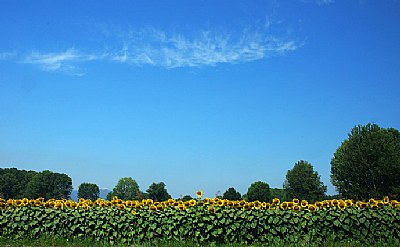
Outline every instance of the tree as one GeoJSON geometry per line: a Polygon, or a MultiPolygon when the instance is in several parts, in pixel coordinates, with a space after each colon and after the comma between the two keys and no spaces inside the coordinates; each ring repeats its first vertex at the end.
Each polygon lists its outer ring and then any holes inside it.
{"type": "Polygon", "coordinates": [[[5,199],[14,198],[20,198],[24,197],[26,187],[29,182],[32,178],[38,172],[31,171],[19,170],[15,168],[0,168],[0,197],[5,199]]]}
{"type": "Polygon", "coordinates": [[[193,199],[190,195],[186,195],[184,196],[180,199],[184,202],[189,201],[193,199]]]}
{"type": "Polygon", "coordinates": [[[235,189],[231,187],[232,188],[230,188],[224,192],[223,197],[223,199],[234,200],[238,200],[242,199],[241,194],[235,190],[235,189]]]}
{"type": "Polygon", "coordinates": [[[89,200],[95,201],[98,197],[99,199],[100,191],[98,185],[90,183],[81,183],[78,189],[78,198],[91,199],[89,200]]]}
{"type": "Polygon", "coordinates": [[[387,195],[398,195],[400,191],[400,135],[399,131],[393,128],[380,128],[378,125],[370,123],[364,126],[360,125],[354,127],[348,137],[335,152],[331,162],[331,179],[332,183],[340,194],[345,197],[359,199],[367,199],[373,197],[381,198],[387,195]]]}
{"type": "Polygon", "coordinates": [[[313,166],[309,162],[301,160],[296,163],[292,169],[287,171],[286,178],[284,184],[284,188],[286,192],[289,197],[308,200],[313,202],[317,200],[323,200],[327,187],[321,182],[320,177],[317,172],[313,170],[313,166]]]}
{"type": "Polygon", "coordinates": [[[288,201],[289,199],[287,195],[286,190],[282,188],[270,188],[271,198],[279,198],[281,202],[282,201],[288,201]]]}
{"type": "Polygon", "coordinates": [[[167,191],[163,182],[159,182],[161,183],[152,183],[147,190],[147,196],[154,201],[158,201],[159,202],[164,201],[172,197],[170,195],[167,191]]]}
{"type": "Polygon", "coordinates": [[[25,193],[28,198],[35,198],[42,197],[47,200],[52,198],[57,199],[69,199],[72,189],[72,179],[68,175],[64,174],[56,173],[46,170],[36,174],[27,185],[25,193]]]}
{"type": "Polygon", "coordinates": [[[270,201],[270,188],[268,184],[264,182],[259,181],[251,184],[251,185],[248,189],[246,196],[248,201],[257,201],[255,200],[262,201],[270,201]]]}
{"type": "Polygon", "coordinates": [[[139,187],[136,181],[130,177],[126,177],[120,179],[117,184],[113,190],[111,194],[107,195],[107,199],[114,197],[112,196],[116,196],[120,199],[125,200],[139,199],[142,199],[142,193],[139,189],[139,187]]]}

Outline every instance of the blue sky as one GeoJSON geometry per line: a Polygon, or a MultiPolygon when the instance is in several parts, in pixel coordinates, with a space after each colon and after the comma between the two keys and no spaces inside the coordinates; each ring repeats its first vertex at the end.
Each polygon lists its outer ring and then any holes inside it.
{"type": "Polygon", "coordinates": [[[4,0],[0,5],[0,166],[39,171],[47,170],[69,174],[76,190],[81,182],[97,183],[101,188],[113,189],[119,178],[130,176],[135,179],[144,192],[152,182],[164,181],[173,197],[188,194],[194,196],[195,190],[202,189],[207,197],[233,186],[243,195],[252,182],[265,181],[272,187],[281,188],[287,171],[299,160],[310,161],[327,186],[329,195],[336,192],[330,182],[330,161],[335,151],[355,125],[373,122],[382,127],[400,128],[400,24],[400,0],[336,1],[332,0],[232,1],[89,1],[18,1],[4,0]]]}

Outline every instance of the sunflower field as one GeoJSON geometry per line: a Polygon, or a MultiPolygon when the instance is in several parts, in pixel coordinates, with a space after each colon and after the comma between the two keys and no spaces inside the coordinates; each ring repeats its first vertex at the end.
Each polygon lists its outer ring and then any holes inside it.
{"type": "Polygon", "coordinates": [[[50,234],[67,238],[90,238],[100,242],[111,243],[139,243],[157,240],[192,241],[199,243],[271,243],[276,239],[292,242],[300,242],[321,241],[331,237],[338,241],[347,240],[354,240],[364,242],[381,241],[390,238],[400,239],[400,203],[387,197],[381,200],[371,199],[367,201],[335,200],[318,201],[312,204],[304,200],[297,199],[281,202],[277,197],[270,202],[229,201],[217,198],[202,198],[202,192],[196,192],[199,198],[184,202],[179,200],[170,199],[162,202],[155,202],[150,199],[140,200],[122,200],[115,197],[111,201],[100,199],[94,201],[82,199],[78,201],[50,199],[46,201],[42,198],[34,199],[13,199],[5,200],[0,198],[0,236],[8,238],[37,238],[44,234],[50,234]]]}

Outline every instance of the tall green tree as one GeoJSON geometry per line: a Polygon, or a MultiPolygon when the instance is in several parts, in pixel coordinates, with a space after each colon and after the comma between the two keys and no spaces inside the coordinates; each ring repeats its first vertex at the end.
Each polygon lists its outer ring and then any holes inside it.
{"type": "Polygon", "coordinates": [[[55,173],[47,170],[36,174],[27,185],[25,193],[28,198],[35,198],[42,197],[46,199],[52,199],[50,198],[59,199],[69,199],[72,189],[72,179],[68,175],[59,173],[55,173]]]}
{"type": "Polygon", "coordinates": [[[378,125],[370,123],[364,126],[360,125],[354,127],[349,134],[347,139],[343,141],[336,151],[331,161],[331,179],[332,183],[340,194],[345,197],[360,199],[367,199],[373,197],[381,198],[387,195],[391,196],[398,195],[400,191],[400,135],[399,131],[393,128],[380,128],[378,125]]]}
{"type": "Polygon", "coordinates": [[[33,171],[19,170],[15,168],[0,168],[0,197],[5,199],[14,198],[21,198],[25,196],[25,190],[27,185],[35,174],[38,173],[33,171]]]}
{"type": "Polygon", "coordinates": [[[111,192],[107,195],[107,199],[109,199],[113,197],[113,196],[117,196],[119,199],[126,200],[133,200],[142,199],[143,193],[140,191],[139,186],[135,180],[130,177],[125,177],[120,179],[115,187],[112,192],[111,192]]]}
{"type": "Polygon", "coordinates": [[[98,185],[91,183],[81,183],[78,189],[78,198],[80,198],[89,199],[93,201],[99,198],[100,191],[98,185]]]}
{"type": "Polygon", "coordinates": [[[229,188],[225,191],[223,195],[223,199],[234,200],[238,200],[242,199],[242,198],[241,194],[232,187],[230,188],[229,188]]]}
{"type": "Polygon", "coordinates": [[[165,187],[165,183],[163,182],[159,182],[161,183],[152,183],[147,190],[147,197],[155,201],[161,202],[171,198],[170,194],[168,193],[166,188],[165,187]]]}
{"type": "Polygon", "coordinates": [[[271,200],[271,196],[269,184],[261,181],[257,181],[257,182],[252,183],[248,189],[246,196],[248,201],[257,201],[255,200],[262,201],[269,201],[271,200]]]}
{"type": "Polygon", "coordinates": [[[317,200],[323,200],[327,187],[321,182],[320,177],[316,171],[314,171],[313,166],[309,162],[301,160],[296,163],[292,169],[287,171],[286,178],[284,184],[284,188],[286,192],[289,197],[308,200],[313,202],[317,200]]]}

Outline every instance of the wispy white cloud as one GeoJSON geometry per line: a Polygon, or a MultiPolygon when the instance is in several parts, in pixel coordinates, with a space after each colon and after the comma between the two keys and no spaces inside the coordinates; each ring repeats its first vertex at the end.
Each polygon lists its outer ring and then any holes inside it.
{"type": "Polygon", "coordinates": [[[266,57],[277,55],[282,55],[288,52],[293,51],[302,46],[293,40],[283,39],[260,32],[244,30],[239,34],[220,33],[208,31],[201,32],[196,37],[189,37],[179,34],[170,34],[152,29],[138,32],[130,32],[129,37],[125,39],[123,48],[112,59],[119,62],[141,65],[148,64],[170,68],[185,67],[192,67],[213,66],[224,63],[231,64],[242,63],[262,59],[266,57]]]}
{"type": "Polygon", "coordinates": [[[13,59],[17,56],[17,52],[13,51],[14,52],[0,52],[0,60],[8,60],[13,59]]]}
{"type": "MultiPolygon", "coordinates": [[[[270,21],[267,25],[263,26],[258,29],[246,28],[240,31],[230,32],[208,30],[187,35],[176,33],[170,33],[152,28],[148,28],[140,30],[131,30],[113,35],[109,31],[106,38],[107,44],[100,50],[94,51],[90,49],[80,49],[72,47],[59,52],[52,52],[34,51],[27,55],[17,58],[24,63],[35,65],[43,70],[52,72],[57,71],[79,76],[84,74],[82,67],[85,63],[93,61],[99,62],[104,61],[130,64],[134,66],[155,66],[167,68],[216,66],[220,64],[236,64],[249,62],[275,56],[279,56],[296,50],[303,45],[296,40],[286,37],[280,37],[270,33],[270,21]]],[[[5,60],[9,59],[13,55],[4,52],[0,54],[0,59],[5,60]]]]}

